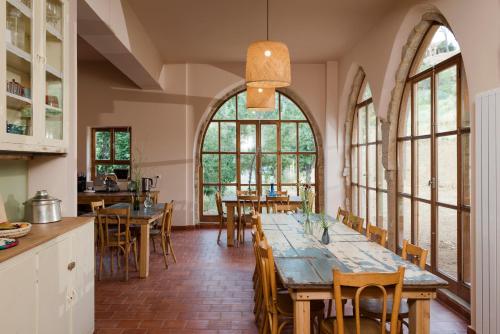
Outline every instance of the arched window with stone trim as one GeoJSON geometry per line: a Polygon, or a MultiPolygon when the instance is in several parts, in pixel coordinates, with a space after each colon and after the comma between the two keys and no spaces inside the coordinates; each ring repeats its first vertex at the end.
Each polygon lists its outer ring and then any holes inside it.
{"type": "Polygon", "coordinates": [[[380,226],[387,229],[387,185],[384,176],[384,170],[382,164],[382,141],[381,122],[377,117],[374,107],[370,86],[365,78],[359,93],[352,122],[351,141],[351,170],[350,174],[351,178],[350,182],[351,186],[351,209],[352,213],[364,218],[369,224],[380,226]]]}
{"type": "Polygon", "coordinates": [[[216,110],[204,132],[200,152],[199,195],[200,221],[215,221],[216,213],[215,192],[220,191],[222,196],[235,195],[237,190],[256,190],[262,195],[269,192],[271,184],[275,184],[277,190],[286,190],[289,195],[299,195],[300,187],[306,183],[310,184],[316,195],[315,207],[318,207],[320,186],[318,175],[318,147],[317,136],[306,115],[296,102],[287,94],[277,91],[275,96],[277,108],[273,111],[251,111],[246,109],[246,91],[241,91],[226,99],[216,110]]]}
{"type": "Polygon", "coordinates": [[[407,79],[398,121],[397,157],[398,165],[397,192],[397,239],[400,247],[404,238],[429,250],[427,262],[429,270],[450,282],[450,290],[467,300],[470,300],[470,157],[469,149],[470,135],[470,118],[466,108],[466,84],[459,44],[450,30],[443,25],[433,24],[427,32],[415,57],[407,79]]]}

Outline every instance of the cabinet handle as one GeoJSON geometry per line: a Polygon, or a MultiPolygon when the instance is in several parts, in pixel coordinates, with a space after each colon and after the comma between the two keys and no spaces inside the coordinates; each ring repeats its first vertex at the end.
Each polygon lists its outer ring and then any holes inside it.
{"type": "Polygon", "coordinates": [[[76,267],[76,263],[73,261],[69,263],[67,267],[68,270],[71,271],[76,267]]]}

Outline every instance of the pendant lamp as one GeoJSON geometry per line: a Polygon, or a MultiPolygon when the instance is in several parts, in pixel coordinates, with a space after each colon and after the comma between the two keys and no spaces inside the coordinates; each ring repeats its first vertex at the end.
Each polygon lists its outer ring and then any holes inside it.
{"type": "Polygon", "coordinates": [[[248,110],[259,111],[275,111],[275,88],[267,88],[247,87],[247,103],[246,105],[248,110]]]}
{"type": "Polygon", "coordinates": [[[267,0],[267,7],[266,36],[266,40],[257,41],[250,44],[247,50],[246,69],[246,83],[248,87],[272,88],[285,87],[291,84],[290,58],[288,48],[283,42],[269,41],[269,0],[267,0]]]}

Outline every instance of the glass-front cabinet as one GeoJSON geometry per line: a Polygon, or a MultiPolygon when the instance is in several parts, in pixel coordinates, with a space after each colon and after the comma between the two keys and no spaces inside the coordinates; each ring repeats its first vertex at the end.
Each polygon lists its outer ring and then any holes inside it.
{"type": "Polygon", "coordinates": [[[6,93],[0,104],[0,150],[40,152],[65,152],[67,144],[68,115],[65,105],[65,80],[67,47],[64,42],[67,28],[66,0],[0,0],[0,4],[4,7],[0,12],[0,18],[4,20],[4,28],[0,33],[3,50],[0,54],[0,66],[5,69],[5,76],[1,79],[0,88],[6,93]]]}

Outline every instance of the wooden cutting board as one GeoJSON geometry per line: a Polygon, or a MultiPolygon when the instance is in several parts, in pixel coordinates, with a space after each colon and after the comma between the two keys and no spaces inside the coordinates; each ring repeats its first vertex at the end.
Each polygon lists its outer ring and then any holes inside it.
{"type": "Polygon", "coordinates": [[[7,221],[7,218],[4,203],[1,193],[0,195],[0,222],[4,222],[7,221]]]}

